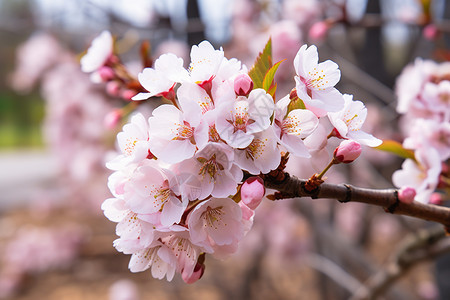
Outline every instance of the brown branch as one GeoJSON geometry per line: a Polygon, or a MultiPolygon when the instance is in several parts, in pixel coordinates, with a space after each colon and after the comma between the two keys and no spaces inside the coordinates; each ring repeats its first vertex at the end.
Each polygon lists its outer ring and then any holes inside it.
{"type": "Polygon", "coordinates": [[[265,187],[279,191],[271,198],[275,200],[287,198],[306,197],[311,197],[312,199],[323,198],[335,199],[342,203],[349,202],[360,202],[383,207],[385,211],[390,213],[409,216],[425,220],[432,221],[443,224],[447,232],[450,233],[450,208],[434,205],[420,203],[416,201],[410,204],[403,203],[398,200],[398,194],[396,189],[385,189],[379,190],[355,187],[347,184],[333,184],[323,183],[312,191],[308,191],[305,187],[307,180],[302,180],[285,172],[276,169],[269,174],[264,176],[265,187]]]}
{"type": "Polygon", "coordinates": [[[445,238],[445,231],[440,227],[420,231],[416,234],[410,236],[406,238],[392,258],[390,263],[384,269],[377,273],[368,280],[364,287],[357,289],[351,299],[353,300],[374,299],[383,294],[394,282],[408,271],[413,266],[422,261],[431,259],[442,254],[450,251],[450,238],[445,238]]]}

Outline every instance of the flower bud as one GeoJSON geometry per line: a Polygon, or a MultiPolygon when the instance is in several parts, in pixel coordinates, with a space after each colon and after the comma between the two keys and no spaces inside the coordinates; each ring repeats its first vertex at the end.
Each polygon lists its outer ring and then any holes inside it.
{"type": "Polygon", "coordinates": [[[136,91],[128,89],[126,89],[122,91],[121,96],[124,100],[131,101],[133,97],[137,94],[136,91]]]}
{"type": "Polygon", "coordinates": [[[98,71],[100,77],[103,82],[107,82],[113,80],[115,76],[114,70],[111,68],[106,66],[102,66],[98,71]]]}
{"type": "Polygon", "coordinates": [[[407,186],[400,188],[400,190],[398,192],[398,200],[404,203],[409,204],[413,202],[416,195],[416,191],[414,188],[407,186]]]}
{"type": "Polygon", "coordinates": [[[329,24],[325,21],[321,21],[313,24],[310,28],[308,33],[309,37],[313,40],[323,40],[326,35],[327,35],[329,28],[329,24]]]}
{"type": "Polygon", "coordinates": [[[438,38],[440,33],[440,32],[436,25],[432,24],[429,24],[425,26],[422,33],[423,33],[423,35],[427,40],[431,40],[432,41],[438,38]]]}
{"type": "Polygon", "coordinates": [[[244,96],[248,95],[253,88],[253,82],[249,75],[245,74],[240,74],[235,78],[234,83],[234,87],[235,93],[239,96],[244,96]]]}
{"type": "Polygon", "coordinates": [[[263,180],[259,177],[255,176],[246,180],[243,184],[241,188],[241,199],[243,203],[253,210],[257,208],[261,202],[265,194],[265,189],[263,180]]]}
{"type": "Polygon", "coordinates": [[[118,124],[121,119],[122,115],[122,114],[120,109],[115,109],[106,114],[106,115],[104,118],[104,126],[108,129],[114,129],[118,124]]]}
{"type": "Polygon", "coordinates": [[[120,92],[120,86],[118,82],[114,81],[109,81],[106,85],[106,90],[108,94],[115,97],[119,96],[120,92]]]}
{"type": "Polygon", "coordinates": [[[350,163],[352,162],[359,157],[362,151],[361,146],[359,143],[353,140],[345,140],[340,143],[340,145],[335,149],[334,153],[334,157],[338,164],[339,163],[350,163]]]}
{"type": "Polygon", "coordinates": [[[198,259],[195,266],[193,271],[191,274],[187,274],[183,269],[182,274],[182,278],[185,283],[190,284],[194,283],[202,277],[204,273],[205,267],[204,261],[205,259],[205,254],[201,254],[198,259]]]}
{"type": "Polygon", "coordinates": [[[432,193],[430,197],[429,203],[431,204],[438,205],[442,205],[443,199],[441,194],[439,193],[432,193]]]}

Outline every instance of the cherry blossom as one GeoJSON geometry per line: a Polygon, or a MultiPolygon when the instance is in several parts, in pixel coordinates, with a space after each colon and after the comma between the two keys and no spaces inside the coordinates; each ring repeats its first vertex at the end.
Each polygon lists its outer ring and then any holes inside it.
{"type": "Polygon", "coordinates": [[[188,218],[188,225],[190,229],[190,238],[193,243],[202,247],[208,252],[214,252],[212,246],[215,245],[219,246],[237,244],[243,236],[242,212],[238,204],[229,198],[211,198],[196,206],[188,218]]]}
{"type": "Polygon", "coordinates": [[[214,197],[225,197],[237,193],[237,184],[242,179],[243,175],[242,171],[238,166],[233,163],[234,159],[233,149],[226,145],[221,143],[209,143],[204,148],[196,153],[193,159],[184,161],[179,164],[174,166],[174,172],[179,176],[185,173],[193,174],[186,179],[185,188],[183,186],[181,194],[186,195],[191,200],[195,200],[194,196],[199,199],[203,199],[211,195],[214,197]],[[197,185],[198,189],[190,188],[197,185]]]}
{"type": "Polygon", "coordinates": [[[235,162],[238,166],[252,174],[256,175],[261,173],[264,174],[268,173],[272,170],[276,169],[280,163],[281,159],[281,155],[277,145],[278,139],[272,126],[267,129],[254,134],[254,138],[248,146],[242,149],[235,149],[235,162]]]}
{"type": "Polygon", "coordinates": [[[192,82],[196,83],[200,83],[212,80],[219,70],[223,60],[224,56],[223,50],[215,50],[213,46],[207,41],[202,41],[198,46],[196,45],[192,46],[190,55],[191,61],[189,68],[190,77],[192,82]]]}
{"type": "Polygon", "coordinates": [[[263,89],[255,89],[249,94],[248,98],[240,96],[233,102],[224,103],[217,109],[219,110],[216,125],[217,131],[222,139],[223,139],[231,146],[237,148],[245,148],[251,143],[254,137],[254,133],[260,132],[266,129],[270,126],[270,117],[272,116],[274,109],[274,105],[272,97],[266,93],[263,89]]]}
{"type": "Polygon", "coordinates": [[[176,260],[175,256],[168,247],[160,242],[156,242],[156,245],[146,248],[140,250],[134,253],[131,257],[129,264],[129,268],[131,272],[141,272],[151,268],[151,273],[154,278],[161,279],[166,277],[169,282],[173,279],[176,269],[176,260]]]}
{"type": "Polygon", "coordinates": [[[344,95],[345,102],[345,106],[341,111],[327,114],[331,122],[341,137],[345,138],[352,139],[362,144],[367,145],[373,147],[380,145],[382,141],[376,138],[372,135],[360,130],[367,116],[367,109],[361,101],[354,101],[352,95],[344,95]]]}
{"type": "Polygon", "coordinates": [[[277,101],[276,108],[274,128],[278,135],[280,144],[284,146],[289,152],[296,156],[303,157],[310,157],[308,150],[303,141],[307,137],[317,128],[319,121],[315,114],[308,110],[304,109],[294,109],[288,113],[288,106],[290,102],[289,95],[277,101]]]}
{"type": "Polygon", "coordinates": [[[187,200],[183,197],[179,197],[174,193],[172,184],[177,181],[172,179],[174,175],[168,170],[160,168],[157,162],[153,160],[146,160],[144,164],[138,167],[131,178],[124,186],[124,196],[127,200],[127,204],[133,212],[146,215],[156,215],[156,219],[160,218],[160,223],[164,226],[169,226],[179,222],[183,213],[187,206],[187,200]]]}
{"type": "Polygon", "coordinates": [[[106,63],[111,56],[113,52],[113,39],[111,33],[108,31],[103,31],[100,35],[93,40],[91,45],[86,54],[81,59],[81,65],[82,71],[88,73],[96,71],[106,63]]]}
{"type": "Polygon", "coordinates": [[[416,152],[417,163],[411,159],[406,159],[403,163],[401,169],[394,172],[392,178],[394,185],[400,188],[406,186],[415,187],[416,191],[415,200],[424,203],[428,203],[431,195],[437,187],[439,180],[439,176],[441,172],[441,164],[437,150],[430,148],[422,152],[416,152]]]}
{"type": "Polygon", "coordinates": [[[196,150],[196,143],[205,144],[208,139],[208,127],[201,123],[201,115],[190,113],[184,113],[175,107],[167,104],[157,107],[153,112],[153,116],[149,118],[150,132],[149,140],[150,144],[150,150],[153,155],[167,163],[176,163],[192,157],[196,150]]]}
{"type": "Polygon", "coordinates": [[[130,123],[125,124],[122,131],[117,136],[118,145],[121,152],[115,159],[107,163],[107,167],[111,169],[117,170],[119,166],[142,161],[150,154],[149,149],[150,145],[149,140],[149,126],[147,121],[141,113],[137,113],[130,118],[130,123]]]}
{"type": "Polygon", "coordinates": [[[188,80],[188,73],[183,66],[183,59],[176,56],[173,54],[170,53],[161,55],[155,62],[154,68],[145,68],[138,76],[139,81],[144,88],[150,92],[148,93],[140,93],[134,96],[131,100],[143,100],[155,96],[162,96],[171,97],[167,95],[172,91],[176,83],[186,81],[188,80]]]}
{"type": "Polygon", "coordinates": [[[337,64],[329,60],[318,63],[318,54],[317,49],[314,45],[309,47],[303,45],[298,52],[294,60],[294,66],[297,76],[295,76],[297,93],[298,97],[302,100],[307,108],[312,110],[319,117],[326,115],[327,112],[335,112],[341,110],[344,104],[344,101],[340,92],[334,87],[340,79],[340,71],[337,64]]]}

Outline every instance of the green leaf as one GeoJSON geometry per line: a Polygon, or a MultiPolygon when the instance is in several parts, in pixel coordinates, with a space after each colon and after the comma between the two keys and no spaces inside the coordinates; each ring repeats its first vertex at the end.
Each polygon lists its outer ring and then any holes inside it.
{"type": "Polygon", "coordinates": [[[274,97],[276,89],[276,85],[273,81],[275,74],[279,66],[284,60],[278,62],[269,69],[265,75],[263,80],[262,87],[263,89],[274,97]]]}
{"type": "Polygon", "coordinates": [[[272,65],[272,52],[271,39],[269,39],[264,48],[262,52],[260,52],[253,66],[248,73],[252,80],[254,84],[254,88],[263,88],[263,82],[267,72],[271,69],[272,65]]]}
{"type": "Polygon", "coordinates": [[[400,157],[407,159],[411,159],[415,160],[414,152],[412,150],[406,149],[398,142],[391,140],[385,140],[380,146],[376,147],[375,148],[375,149],[392,153],[400,157]]]}

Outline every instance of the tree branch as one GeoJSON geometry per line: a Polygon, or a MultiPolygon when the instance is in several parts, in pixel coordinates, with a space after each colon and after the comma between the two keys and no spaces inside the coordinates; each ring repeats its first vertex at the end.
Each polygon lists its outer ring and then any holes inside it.
{"type": "Polygon", "coordinates": [[[266,188],[278,190],[272,199],[276,200],[288,198],[305,197],[311,197],[312,199],[323,198],[335,199],[342,203],[349,202],[360,202],[383,207],[385,211],[393,214],[404,215],[426,220],[441,223],[444,227],[448,234],[450,231],[450,208],[434,205],[420,203],[416,201],[410,204],[400,202],[398,198],[398,190],[394,189],[385,189],[379,190],[355,187],[347,184],[333,184],[323,183],[313,190],[309,192],[305,187],[307,180],[303,180],[289,174],[278,169],[268,174],[263,176],[266,188]]]}
{"type": "Polygon", "coordinates": [[[390,263],[384,269],[377,273],[368,280],[364,287],[357,289],[351,299],[354,300],[371,299],[375,299],[388,289],[392,284],[412,267],[422,261],[431,259],[442,254],[450,251],[450,239],[446,238],[444,230],[440,227],[418,231],[418,233],[407,237],[401,245],[399,249],[393,256],[390,263]]]}

